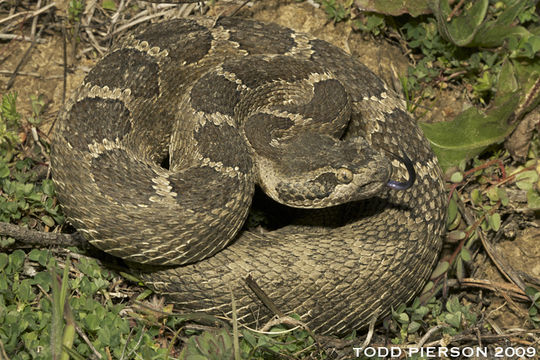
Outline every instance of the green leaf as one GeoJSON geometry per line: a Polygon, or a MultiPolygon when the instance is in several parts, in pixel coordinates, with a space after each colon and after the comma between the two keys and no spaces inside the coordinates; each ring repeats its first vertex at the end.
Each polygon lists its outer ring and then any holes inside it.
{"type": "Polygon", "coordinates": [[[435,284],[431,281],[428,281],[428,282],[422,290],[421,294],[423,294],[428,293],[432,288],[433,290],[434,285],[435,284]]]}
{"type": "Polygon", "coordinates": [[[31,279],[23,279],[19,284],[17,290],[17,295],[18,299],[24,303],[28,303],[32,301],[34,299],[35,295],[32,290],[32,289],[31,285],[32,281],[31,279]]]}
{"type": "Polygon", "coordinates": [[[518,0],[508,7],[494,20],[485,22],[478,28],[473,40],[470,42],[469,46],[482,47],[494,47],[501,46],[508,37],[526,37],[531,35],[524,27],[515,25],[514,21],[518,15],[522,12],[527,3],[527,1],[518,0]]]}
{"type": "Polygon", "coordinates": [[[459,256],[456,260],[456,277],[461,281],[465,276],[465,272],[463,263],[463,259],[460,257],[459,256]]]}
{"type": "Polygon", "coordinates": [[[6,266],[8,263],[8,254],[4,253],[0,253],[0,270],[3,270],[6,266]]]}
{"type": "Polygon", "coordinates": [[[194,354],[191,354],[184,357],[181,356],[180,358],[182,358],[186,360],[208,360],[208,358],[206,356],[194,354]]]}
{"type": "Polygon", "coordinates": [[[452,242],[457,242],[464,239],[466,237],[466,233],[464,231],[460,230],[453,230],[455,231],[448,232],[447,235],[448,240],[452,242]]]}
{"type": "Polygon", "coordinates": [[[511,61],[517,84],[519,84],[521,91],[520,95],[521,97],[519,105],[519,112],[516,116],[521,116],[527,112],[532,110],[540,104],[540,61],[511,61]]]}
{"type": "Polygon", "coordinates": [[[75,360],[82,360],[86,359],[86,358],[82,356],[77,352],[75,350],[71,349],[64,345],[63,345],[62,349],[72,358],[75,360]]]}
{"type": "Polygon", "coordinates": [[[486,194],[492,203],[495,203],[499,201],[499,197],[498,193],[497,188],[493,187],[490,187],[486,194]]]}
{"type": "Polygon", "coordinates": [[[417,308],[414,313],[420,318],[422,318],[427,314],[428,314],[430,310],[429,307],[425,306],[421,306],[417,308]]]}
{"type": "Polygon", "coordinates": [[[437,22],[440,34],[449,41],[458,46],[468,46],[473,40],[481,24],[485,17],[489,3],[489,0],[476,0],[464,5],[464,8],[460,15],[454,14],[450,21],[449,20],[452,10],[447,0],[435,0],[433,9],[437,22]]]}
{"type": "Polygon", "coordinates": [[[96,314],[90,313],[92,314],[89,314],[85,317],[84,322],[86,326],[87,329],[91,331],[97,331],[100,327],[100,320],[96,314]]]}
{"type": "Polygon", "coordinates": [[[473,189],[471,192],[471,201],[472,201],[474,205],[479,205],[481,204],[483,200],[481,192],[477,189],[473,189]]]}
{"type": "Polygon", "coordinates": [[[522,116],[540,103],[540,62],[527,62],[507,61],[503,66],[494,100],[486,111],[481,111],[475,108],[469,108],[458,115],[451,121],[431,124],[419,122],[419,124],[431,144],[434,151],[438,157],[443,170],[449,167],[457,165],[462,161],[480,154],[490,145],[502,142],[513,130],[522,116]]]}
{"type": "Polygon", "coordinates": [[[450,181],[454,183],[459,183],[463,181],[463,174],[460,172],[456,172],[452,174],[450,178],[450,181]]]}
{"type": "Polygon", "coordinates": [[[501,142],[510,134],[514,126],[508,125],[506,121],[513,113],[519,101],[519,97],[513,96],[507,96],[502,104],[496,107],[495,106],[485,113],[478,110],[472,107],[464,111],[455,117],[452,121],[435,123],[429,124],[420,122],[419,124],[427,138],[431,143],[432,147],[438,158],[443,169],[456,165],[464,159],[469,159],[480,154],[490,145],[501,142]]]}
{"type": "Polygon", "coordinates": [[[509,199],[506,191],[505,188],[498,187],[497,189],[497,193],[502,205],[504,206],[508,206],[509,202],[509,199]]]}
{"type": "Polygon", "coordinates": [[[13,272],[17,272],[22,269],[26,255],[25,255],[24,251],[20,250],[15,250],[9,257],[9,261],[11,265],[13,272]]]}
{"type": "Polygon", "coordinates": [[[442,275],[447,271],[449,267],[449,263],[446,261],[441,261],[443,262],[439,262],[432,274],[430,278],[433,279],[438,277],[442,275]]]}
{"type": "Polygon", "coordinates": [[[418,298],[415,298],[413,302],[414,303],[410,305],[410,309],[414,311],[420,306],[420,302],[418,298]]]}
{"type": "Polygon", "coordinates": [[[447,227],[451,228],[450,227],[450,226],[456,219],[458,215],[458,208],[456,200],[452,197],[449,202],[449,204],[447,212],[447,227]]]}
{"type": "Polygon", "coordinates": [[[539,298],[540,300],[540,291],[533,287],[528,286],[528,287],[525,288],[525,292],[527,296],[533,300],[533,302],[536,302],[539,298]]]}
{"type": "Polygon", "coordinates": [[[540,194],[534,189],[530,189],[527,193],[527,206],[532,210],[540,210],[540,194]]]}
{"type": "Polygon", "coordinates": [[[451,296],[446,303],[446,308],[448,312],[455,313],[461,311],[461,305],[458,297],[456,296],[451,296]]]}
{"type": "Polygon", "coordinates": [[[41,219],[43,222],[45,224],[50,227],[53,227],[55,224],[55,222],[52,217],[51,217],[47,215],[43,215],[41,218],[41,219]]]}
{"type": "Polygon", "coordinates": [[[409,318],[408,314],[403,312],[404,313],[400,313],[397,319],[398,322],[405,324],[409,322],[409,318]]]}
{"type": "Polygon", "coordinates": [[[536,171],[532,170],[528,170],[520,173],[516,175],[515,180],[516,178],[516,186],[521,189],[524,190],[529,190],[533,189],[534,185],[538,180],[538,174],[536,171]]]}
{"type": "Polygon", "coordinates": [[[52,180],[48,179],[44,180],[43,179],[42,188],[43,193],[49,196],[55,195],[54,194],[54,184],[52,180]]]}
{"type": "Polygon", "coordinates": [[[413,321],[408,325],[407,332],[407,333],[411,334],[417,332],[419,328],[420,330],[421,324],[415,321],[413,321]]]}
{"type": "Polygon", "coordinates": [[[470,252],[467,248],[463,247],[460,254],[462,259],[467,262],[471,261],[472,260],[472,256],[470,252]]]}
{"type": "Polygon", "coordinates": [[[10,171],[6,163],[0,162],[0,178],[6,178],[10,176],[10,171]]]}
{"type": "Polygon", "coordinates": [[[357,0],[354,4],[363,10],[361,11],[381,13],[386,15],[399,16],[408,13],[414,17],[432,12],[429,6],[429,1],[407,0],[392,1],[384,0],[357,0]]]}
{"type": "Polygon", "coordinates": [[[30,194],[34,189],[34,184],[30,183],[27,183],[22,185],[22,192],[26,195],[30,194]]]}
{"type": "Polygon", "coordinates": [[[36,249],[32,249],[28,255],[28,257],[31,261],[35,261],[39,263],[40,265],[45,267],[47,264],[48,259],[50,258],[50,254],[47,251],[43,250],[36,249]]]}
{"type": "Polygon", "coordinates": [[[499,73],[497,85],[497,91],[499,95],[506,94],[514,93],[520,89],[514,68],[514,67],[511,61],[505,61],[503,64],[499,73]]]}
{"type": "Polygon", "coordinates": [[[497,231],[500,229],[501,222],[501,218],[499,213],[495,213],[491,215],[488,215],[488,222],[492,230],[497,231]]]}
{"type": "Polygon", "coordinates": [[[445,314],[445,319],[447,323],[457,329],[459,329],[461,325],[461,322],[462,314],[459,312],[455,313],[449,313],[445,314]]]}
{"type": "Polygon", "coordinates": [[[48,292],[51,286],[51,278],[49,273],[44,271],[37,274],[36,274],[32,280],[34,285],[35,284],[39,284],[44,290],[48,292]]]}
{"type": "Polygon", "coordinates": [[[117,9],[117,7],[114,1],[112,0],[103,0],[102,5],[103,9],[107,10],[116,11],[117,9]]]}
{"type": "Polygon", "coordinates": [[[252,347],[256,347],[257,345],[257,340],[256,338],[251,331],[245,330],[243,332],[242,330],[243,338],[243,339],[249,343],[252,347]]]}

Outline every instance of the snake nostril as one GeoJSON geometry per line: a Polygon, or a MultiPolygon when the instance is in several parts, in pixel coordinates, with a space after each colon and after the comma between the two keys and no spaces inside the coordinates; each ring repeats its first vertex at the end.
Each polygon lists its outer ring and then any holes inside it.
{"type": "Polygon", "coordinates": [[[353,179],[353,175],[352,171],[346,168],[341,168],[337,170],[336,174],[337,180],[341,183],[346,184],[350,183],[353,179]]]}

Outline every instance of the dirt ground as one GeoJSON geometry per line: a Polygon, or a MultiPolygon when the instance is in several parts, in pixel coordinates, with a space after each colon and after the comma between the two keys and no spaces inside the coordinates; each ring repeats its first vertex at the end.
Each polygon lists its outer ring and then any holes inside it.
{"type": "MultiPolygon", "coordinates": [[[[99,57],[97,51],[88,51],[81,56],[80,49],[86,46],[80,43],[74,53],[74,42],[69,40],[66,46],[68,67],[66,88],[64,90],[64,63],[63,38],[61,29],[57,27],[50,27],[41,34],[41,42],[35,44],[28,54],[28,59],[22,66],[10,89],[6,88],[11,79],[11,75],[31,45],[30,41],[4,40],[0,41],[0,94],[15,90],[18,94],[18,110],[25,119],[31,115],[29,95],[42,95],[46,101],[46,109],[43,115],[42,136],[47,136],[48,131],[62,105],[63,98],[71,93],[99,57]]],[[[348,23],[334,24],[328,20],[323,10],[317,8],[306,2],[300,3],[293,1],[267,1],[244,7],[237,15],[277,23],[301,31],[308,32],[340,47],[356,56],[397,91],[401,91],[398,77],[405,73],[410,60],[399,45],[354,32],[348,23]]],[[[503,255],[505,261],[517,271],[527,273],[536,278],[540,278],[540,222],[537,216],[523,209],[523,217],[515,219],[509,226],[510,236],[496,245],[497,250],[503,255]]],[[[529,327],[526,323],[527,315],[527,304],[515,302],[505,295],[486,290],[470,289],[472,297],[489,297],[489,304],[485,310],[485,314],[494,324],[502,329],[529,327]]],[[[422,120],[441,121],[451,118],[459,112],[467,102],[460,97],[459,91],[452,91],[437,97],[443,100],[422,120]]],[[[485,279],[495,282],[506,282],[488,257],[480,252],[470,270],[476,278],[485,279]]],[[[230,14],[237,8],[238,3],[220,3],[209,10],[209,15],[230,14]]],[[[51,13],[43,15],[49,21],[54,21],[54,15],[66,16],[68,0],[56,1],[56,9],[51,13]]],[[[27,34],[32,19],[21,26],[21,33],[27,34]]],[[[453,244],[446,247],[452,249],[453,244]]]]}

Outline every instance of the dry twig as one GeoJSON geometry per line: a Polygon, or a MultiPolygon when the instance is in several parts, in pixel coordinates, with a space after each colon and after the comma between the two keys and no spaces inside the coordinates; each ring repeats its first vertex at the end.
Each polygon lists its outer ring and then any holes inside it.
{"type": "Polygon", "coordinates": [[[51,246],[66,247],[73,246],[81,248],[85,248],[89,247],[88,243],[77,233],[73,234],[69,234],[45,232],[38,231],[7,223],[0,222],[0,235],[14,238],[17,241],[26,245],[46,247],[51,246]]]}

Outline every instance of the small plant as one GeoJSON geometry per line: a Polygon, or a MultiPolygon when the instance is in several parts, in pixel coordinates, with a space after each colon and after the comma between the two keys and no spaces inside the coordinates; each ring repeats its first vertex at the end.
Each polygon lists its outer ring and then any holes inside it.
{"type": "Polygon", "coordinates": [[[13,93],[8,93],[3,96],[1,101],[0,116],[0,145],[4,148],[12,148],[21,141],[17,133],[17,129],[20,124],[20,115],[16,109],[17,92],[11,92],[13,93]]]}
{"type": "Polygon", "coordinates": [[[55,360],[69,360],[68,352],[72,347],[75,335],[75,322],[69,306],[66,302],[69,289],[68,286],[68,278],[70,263],[69,256],[65,264],[61,279],[52,267],[48,268],[51,275],[52,287],[52,316],[50,337],[51,341],[51,357],[55,360]],[[64,325],[64,318],[67,320],[64,325]]]}
{"type": "Polygon", "coordinates": [[[479,229],[487,234],[494,234],[500,230],[504,219],[501,214],[511,207],[507,190],[507,186],[513,186],[526,194],[528,206],[532,211],[540,208],[540,194],[538,185],[540,167],[536,158],[529,159],[524,165],[513,168],[503,165],[508,157],[507,153],[499,152],[487,160],[473,159],[472,169],[465,171],[465,162],[461,163],[457,171],[452,174],[450,180],[453,184],[451,188],[451,196],[449,204],[447,225],[448,231],[447,237],[450,241],[458,244],[455,251],[449,261],[458,279],[464,279],[466,272],[466,266],[472,259],[471,250],[478,239],[478,233],[479,229]],[[475,224],[465,224],[457,203],[467,204],[475,220],[475,224]]]}
{"type": "Polygon", "coordinates": [[[127,359],[165,359],[169,349],[155,345],[163,332],[179,323],[176,316],[167,317],[164,324],[153,324],[147,325],[143,318],[135,318],[120,313],[126,311],[126,304],[116,304],[109,293],[110,287],[119,283],[119,277],[110,271],[102,269],[96,260],[83,257],[75,261],[62,263],[51,256],[50,251],[33,249],[27,254],[20,250],[16,250],[9,254],[0,252],[0,340],[3,345],[3,349],[10,359],[47,358],[65,359],[68,353],[73,359],[86,359],[95,357],[95,351],[99,352],[102,358],[127,359]],[[76,325],[85,335],[90,345],[74,331],[76,325]]]}
{"type": "Polygon", "coordinates": [[[40,116],[43,111],[45,104],[44,100],[42,95],[37,96],[35,95],[30,95],[30,99],[32,111],[32,115],[28,120],[29,123],[36,127],[40,125],[41,124],[41,120],[40,116]]]}
{"type": "MultiPolygon", "coordinates": [[[[278,325],[271,328],[269,332],[275,334],[264,334],[254,333],[248,330],[242,330],[242,340],[240,344],[243,353],[247,353],[249,359],[264,359],[276,354],[282,354],[284,358],[291,357],[296,358],[309,355],[316,356],[322,356],[323,351],[317,348],[314,339],[309,331],[302,329],[298,329],[292,330],[283,325],[278,325]]],[[[298,320],[298,316],[291,316],[298,320]]]]}
{"type": "Polygon", "coordinates": [[[50,179],[43,180],[41,184],[35,183],[34,174],[28,169],[32,165],[31,161],[20,160],[16,162],[11,170],[0,158],[0,168],[3,176],[0,180],[2,192],[0,196],[0,221],[9,222],[27,223],[33,218],[38,218],[46,225],[50,227],[56,224],[62,224],[64,220],[54,196],[54,185],[50,179]],[[8,179],[11,174],[12,179],[8,179]]]}
{"type": "Polygon", "coordinates": [[[443,332],[450,335],[454,335],[461,332],[466,328],[474,326],[477,322],[477,318],[475,313],[471,312],[469,305],[462,305],[457,296],[451,296],[445,304],[446,312],[441,313],[437,318],[437,321],[441,324],[448,324],[449,326],[443,328],[443,332]]]}
{"type": "Polygon", "coordinates": [[[82,0],[70,0],[68,7],[68,18],[70,22],[75,23],[80,22],[80,17],[84,9],[84,1],[82,0]]]}
{"type": "MultiPolygon", "coordinates": [[[[21,118],[16,109],[16,103],[17,97],[16,93],[9,93],[3,96],[0,112],[0,216],[1,222],[12,222],[22,224],[29,224],[32,219],[38,219],[45,226],[52,227],[56,224],[62,224],[64,220],[54,195],[54,186],[51,179],[37,180],[36,168],[41,161],[42,154],[36,154],[37,160],[25,156],[14,146],[21,143],[21,137],[17,134],[25,132],[21,124],[21,118]]],[[[31,103],[33,111],[33,117],[27,121],[35,125],[39,124],[44,103],[41,97],[31,97],[31,103]]]]}
{"type": "Polygon", "coordinates": [[[386,18],[383,14],[373,13],[364,13],[360,15],[360,18],[354,19],[352,22],[355,29],[363,31],[368,32],[376,36],[381,34],[387,27],[386,22],[386,18]]]}
{"type": "Polygon", "coordinates": [[[335,23],[343,21],[350,17],[350,9],[353,2],[351,1],[347,1],[344,3],[342,3],[337,0],[321,0],[320,2],[328,17],[331,20],[335,23]]]}
{"type": "Polygon", "coordinates": [[[426,330],[434,326],[440,325],[442,333],[450,335],[454,335],[464,330],[475,325],[477,321],[476,314],[472,312],[468,305],[462,305],[457,296],[451,296],[444,305],[441,301],[432,297],[424,306],[418,297],[408,308],[404,303],[392,311],[392,320],[384,325],[399,336],[392,340],[392,344],[401,344],[410,341],[414,342],[418,337],[422,329],[426,330]]]}
{"type": "Polygon", "coordinates": [[[180,359],[197,359],[220,360],[234,359],[234,353],[232,336],[228,332],[227,330],[222,329],[218,331],[206,331],[199,335],[190,337],[187,342],[180,356],[180,359]]]}
{"type": "Polygon", "coordinates": [[[532,302],[528,312],[530,317],[530,319],[533,324],[535,328],[540,328],[540,291],[539,291],[535,288],[531,287],[527,287],[526,290],[527,295],[531,298],[532,302]]]}

